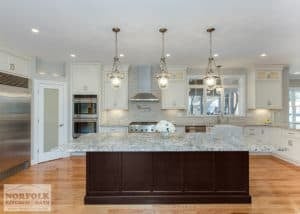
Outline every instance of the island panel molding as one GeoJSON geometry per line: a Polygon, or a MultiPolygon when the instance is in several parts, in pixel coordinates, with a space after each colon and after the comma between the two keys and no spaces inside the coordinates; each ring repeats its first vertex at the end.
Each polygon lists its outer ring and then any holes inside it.
{"type": "Polygon", "coordinates": [[[85,204],[143,204],[166,203],[251,203],[251,197],[249,194],[249,152],[245,151],[228,151],[172,152],[98,152],[87,152],[86,163],[86,195],[84,200],[85,204]]]}

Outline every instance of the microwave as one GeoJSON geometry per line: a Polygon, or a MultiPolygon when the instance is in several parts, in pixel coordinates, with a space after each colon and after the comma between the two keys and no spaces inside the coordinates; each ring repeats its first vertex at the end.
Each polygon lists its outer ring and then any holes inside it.
{"type": "Polygon", "coordinates": [[[97,107],[98,106],[97,95],[74,95],[73,100],[73,118],[98,118],[97,107]]]}

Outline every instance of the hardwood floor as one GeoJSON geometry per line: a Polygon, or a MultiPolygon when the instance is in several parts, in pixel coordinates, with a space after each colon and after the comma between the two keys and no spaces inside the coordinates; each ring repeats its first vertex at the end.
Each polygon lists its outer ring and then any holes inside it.
{"type": "Polygon", "coordinates": [[[188,205],[83,205],[83,199],[85,192],[85,159],[82,157],[75,157],[57,160],[36,165],[13,176],[0,182],[0,213],[3,213],[3,184],[28,183],[43,183],[52,185],[52,213],[88,213],[127,214],[131,213],[136,214],[201,214],[205,213],[212,214],[222,213],[223,214],[244,214],[248,213],[263,214],[281,214],[300,213],[300,168],[269,156],[251,156],[250,161],[250,190],[252,197],[252,204],[210,204],[188,205]]]}

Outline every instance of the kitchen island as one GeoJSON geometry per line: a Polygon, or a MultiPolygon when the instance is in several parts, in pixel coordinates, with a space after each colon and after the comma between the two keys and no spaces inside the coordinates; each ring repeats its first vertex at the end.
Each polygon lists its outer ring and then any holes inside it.
{"type": "Polygon", "coordinates": [[[84,200],[85,204],[142,204],[165,203],[251,203],[249,192],[249,146],[244,144],[238,136],[232,136],[228,139],[223,139],[209,134],[197,133],[175,135],[163,139],[158,133],[152,134],[104,133],[102,134],[90,134],[74,140],[67,146],[70,152],[78,151],[86,152],[86,195],[84,200]]]}

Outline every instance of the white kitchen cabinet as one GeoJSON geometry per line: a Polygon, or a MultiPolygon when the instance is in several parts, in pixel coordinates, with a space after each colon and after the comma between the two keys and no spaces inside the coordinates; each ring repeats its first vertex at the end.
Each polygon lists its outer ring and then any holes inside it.
{"type": "Polygon", "coordinates": [[[29,70],[29,61],[23,58],[11,55],[9,58],[10,66],[10,67],[13,71],[11,72],[13,72],[20,75],[24,76],[28,76],[30,75],[29,70]]]}
{"type": "Polygon", "coordinates": [[[122,79],[121,84],[119,88],[116,88],[112,87],[111,81],[108,75],[110,73],[105,71],[104,76],[104,101],[103,105],[104,110],[111,110],[115,109],[126,110],[128,109],[128,72],[122,71],[123,75],[124,75],[124,79],[122,79]]]}
{"type": "Polygon", "coordinates": [[[29,60],[22,57],[16,56],[3,51],[0,51],[0,70],[5,72],[14,74],[27,77],[30,76],[30,72],[29,65],[30,67],[30,62],[29,60]]]}
{"type": "Polygon", "coordinates": [[[244,135],[245,139],[248,144],[257,144],[274,146],[276,150],[272,151],[272,154],[278,157],[287,161],[295,164],[300,165],[300,131],[280,128],[278,127],[252,126],[248,126],[244,128],[244,135]]]}
{"type": "Polygon", "coordinates": [[[116,132],[127,133],[128,131],[128,127],[126,126],[100,126],[99,128],[99,132],[102,133],[118,133],[116,132]]]}
{"type": "Polygon", "coordinates": [[[284,132],[282,144],[281,144],[283,148],[287,148],[287,150],[281,151],[279,151],[279,155],[286,159],[299,165],[300,165],[300,132],[295,130],[293,130],[285,129],[284,132]]]}
{"type": "Polygon", "coordinates": [[[76,94],[99,94],[100,92],[100,80],[101,74],[100,76],[101,69],[101,65],[97,63],[77,63],[71,65],[72,81],[73,93],[76,94]]]}
{"type": "Polygon", "coordinates": [[[259,108],[266,109],[282,109],[282,67],[275,67],[273,68],[264,69],[260,68],[248,73],[248,99],[247,97],[248,104],[248,108],[251,109],[259,108]]]}
{"type": "Polygon", "coordinates": [[[282,72],[280,71],[257,71],[256,74],[256,91],[255,95],[256,99],[256,108],[277,109],[281,109],[282,107],[282,72]]]}
{"type": "Polygon", "coordinates": [[[0,50],[0,69],[1,71],[5,71],[9,70],[10,66],[9,63],[10,65],[9,60],[9,54],[5,52],[1,52],[0,50]]]}
{"type": "Polygon", "coordinates": [[[170,77],[168,86],[166,89],[162,89],[161,91],[162,95],[162,109],[186,109],[187,98],[186,93],[187,95],[186,82],[186,71],[184,70],[185,71],[181,71],[169,72],[171,73],[171,77],[170,77]]]}
{"type": "Polygon", "coordinates": [[[281,129],[276,127],[260,126],[248,126],[244,128],[244,135],[246,140],[248,140],[248,143],[263,144],[272,146],[277,146],[281,143],[280,142],[282,139],[281,129]]]}

